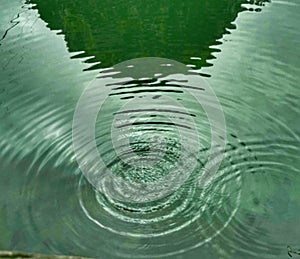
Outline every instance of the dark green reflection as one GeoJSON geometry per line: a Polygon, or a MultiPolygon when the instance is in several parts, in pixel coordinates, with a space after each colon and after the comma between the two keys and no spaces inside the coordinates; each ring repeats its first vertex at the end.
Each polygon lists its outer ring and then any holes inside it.
{"type": "MultiPolygon", "coordinates": [[[[222,37],[227,28],[234,29],[232,23],[240,12],[246,9],[240,5],[248,0],[145,0],[84,0],[31,0],[30,2],[35,3],[42,19],[47,22],[51,30],[62,30],[70,52],[85,51],[84,56],[96,56],[88,62],[101,61],[100,67],[107,67],[128,59],[151,56],[173,59],[183,63],[195,64],[197,68],[208,64],[207,60],[213,58],[212,54],[213,50],[208,47],[216,44],[216,40],[222,37]],[[198,57],[202,60],[191,61],[189,57],[198,57]]],[[[258,5],[262,5],[261,1],[254,1],[258,5]]],[[[261,10],[257,7],[256,11],[261,10]]]]}

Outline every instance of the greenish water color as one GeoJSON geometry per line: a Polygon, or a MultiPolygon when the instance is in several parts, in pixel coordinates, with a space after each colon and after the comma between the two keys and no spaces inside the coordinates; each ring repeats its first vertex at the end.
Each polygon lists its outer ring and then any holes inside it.
{"type": "MultiPolygon", "coordinates": [[[[228,33],[227,29],[234,29],[236,25],[232,23],[240,12],[247,9],[240,4],[247,2],[242,0],[201,1],[119,1],[112,3],[108,1],[37,1],[30,1],[36,4],[42,19],[46,21],[52,30],[61,30],[64,35],[70,52],[85,51],[82,56],[95,56],[91,61],[101,62],[100,67],[107,67],[129,59],[141,57],[160,57],[172,59],[186,63],[193,63],[189,57],[197,57],[203,59],[194,64],[198,66],[203,66],[207,60],[213,58],[212,51],[209,47],[221,38],[223,34],[228,33]]],[[[261,11],[260,7],[256,6],[253,11],[261,11]]],[[[262,5],[262,0],[256,3],[262,5]]]]}
{"type": "MultiPolygon", "coordinates": [[[[205,258],[237,259],[242,258],[288,258],[287,244],[296,249],[300,248],[300,169],[300,129],[299,125],[300,41],[299,18],[300,4],[298,0],[274,0],[270,2],[233,0],[145,1],[119,1],[95,0],[81,1],[1,0],[0,5],[0,231],[0,250],[18,250],[35,253],[64,254],[101,258],[205,258]],[[81,174],[74,156],[71,131],[73,115],[77,102],[84,88],[99,72],[99,68],[107,68],[127,59],[152,56],[172,59],[187,65],[210,83],[222,105],[227,123],[227,146],[224,160],[210,189],[203,193],[191,180],[175,193],[159,201],[144,205],[120,204],[95,191],[81,174]]],[[[209,129],[207,120],[203,119],[201,140],[204,156],[198,159],[204,164],[209,143],[209,129]]],[[[201,122],[203,116],[190,99],[184,101],[201,122]]],[[[115,95],[111,104],[112,112],[124,95],[115,95]]],[[[176,145],[170,155],[170,161],[176,157],[176,145]]],[[[101,151],[110,154],[110,147],[101,151]]]]}

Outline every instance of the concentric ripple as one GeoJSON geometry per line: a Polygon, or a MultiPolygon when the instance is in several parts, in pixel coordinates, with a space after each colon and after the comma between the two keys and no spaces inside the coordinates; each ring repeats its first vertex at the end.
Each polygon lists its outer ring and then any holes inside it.
{"type": "MultiPolygon", "coordinates": [[[[173,194],[160,200],[150,203],[138,204],[119,202],[108,198],[103,194],[92,188],[90,184],[82,177],[78,189],[78,193],[81,207],[85,214],[98,228],[101,233],[110,232],[113,238],[119,245],[122,243],[118,248],[118,256],[129,258],[150,258],[177,255],[203,245],[209,242],[224,231],[236,213],[241,200],[242,180],[241,174],[243,166],[235,162],[237,156],[249,153],[244,146],[235,141],[232,145],[226,152],[226,161],[222,166],[215,180],[207,189],[199,188],[198,180],[200,171],[200,167],[192,176],[186,184],[173,194]],[[134,249],[127,249],[127,247],[132,248],[137,242],[141,247],[134,249]],[[235,170],[232,170],[231,164],[235,164],[235,170]]],[[[251,163],[252,158],[250,153],[245,160],[251,163]]]]}
{"type": "Polygon", "coordinates": [[[299,158],[300,152],[300,141],[291,138],[284,140],[280,139],[276,140],[263,142],[254,140],[244,143],[249,151],[255,154],[254,159],[250,161],[242,156],[235,160],[235,164],[239,167],[244,167],[242,195],[239,212],[234,218],[228,228],[227,234],[221,237],[233,250],[228,254],[235,258],[242,254],[249,257],[274,258],[283,251],[286,242],[294,243],[293,236],[296,240],[298,234],[294,233],[292,229],[299,227],[299,211],[300,205],[297,192],[299,184],[299,164],[295,166],[295,161],[299,158]],[[289,236],[286,240],[282,239],[282,233],[290,231],[289,236]]]}
{"type": "MultiPolygon", "coordinates": [[[[199,171],[195,172],[187,183],[175,193],[162,199],[149,203],[128,203],[116,201],[95,190],[84,177],[72,177],[65,173],[68,168],[60,168],[59,172],[53,171],[51,175],[45,167],[35,178],[27,178],[22,194],[27,204],[22,211],[23,219],[28,229],[28,235],[44,242],[52,252],[66,252],[71,248],[79,254],[94,255],[106,258],[158,258],[179,255],[189,256],[196,249],[205,246],[217,257],[222,255],[226,258],[239,258],[242,254],[250,257],[271,258],[281,253],[286,241],[280,238],[279,233],[297,226],[299,202],[297,191],[299,184],[299,167],[292,166],[286,161],[292,161],[300,155],[300,144],[293,139],[279,140],[264,142],[254,139],[246,143],[233,135],[229,137],[225,157],[215,180],[208,189],[200,189],[198,183],[199,171]],[[53,192],[50,198],[47,189],[54,187],[56,189],[65,187],[66,196],[61,197],[59,192],[53,192]],[[36,205],[37,196],[45,205],[36,205]],[[286,200],[287,208],[282,207],[282,200],[286,200]],[[55,230],[62,227],[60,232],[55,230]],[[47,204],[52,204],[51,208],[47,204]]],[[[198,255],[205,254],[206,249],[197,249],[198,255]]]]}
{"type": "MultiPolygon", "coordinates": [[[[124,247],[119,248],[120,253],[118,256],[143,258],[169,256],[186,252],[193,248],[201,246],[219,235],[219,238],[214,242],[213,247],[217,245],[220,239],[226,241],[226,245],[233,246],[234,252],[229,252],[228,256],[237,256],[241,252],[246,253],[250,256],[261,256],[261,258],[268,258],[281,252],[283,244],[270,240],[276,233],[278,227],[270,215],[272,206],[278,202],[279,195],[284,195],[281,188],[288,183],[291,188],[295,188],[298,181],[299,169],[280,161],[285,154],[284,160],[288,159],[292,161],[300,155],[300,143],[293,140],[279,140],[272,142],[265,142],[253,141],[245,143],[233,135],[225,153],[225,159],[220,169],[218,177],[209,190],[200,189],[192,180],[174,194],[154,203],[136,205],[116,202],[108,199],[102,194],[96,191],[82,178],[79,185],[78,193],[81,207],[88,218],[104,232],[108,231],[112,233],[115,240],[127,237],[124,247]],[[141,249],[141,255],[138,251],[126,250],[127,246],[131,247],[136,242],[141,242],[146,245],[141,249]],[[249,203],[253,203],[252,212],[249,208],[249,203]],[[280,172],[289,172],[284,175],[280,172]],[[274,152],[269,152],[271,147],[274,152]],[[273,179],[272,183],[267,179],[273,179]]],[[[276,215],[283,225],[287,224],[291,226],[296,223],[298,215],[296,207],[294,213],[276,215]]],[[[298,197],[283,197],[292,200],[298,197]]],[[[300,204],[294,203],[295,207],[300,204]]]]}
{"type": "Polygon", "coordinates": [[[176,191],[189,177],[199,165],[200,135],[204,139],[209,139],[209,149],[207,163],[203,165],[201,178],[198,179],[201,186],[209,185],[223,158],[223,150],[226,144],[226,125],[221,105],[209,84],[200,77],[190,72],[186,66],[176,61],[160,58],[141,58],[127,61],[116,65],[113,69],[102,72],[84,91],[79,100],[75,111],[72,130],[74,151],[81,171],[91,184],[98,190],[115,199],[130,202],[150,202],[164,197],[176,191]],[[201,131],[205,131],[211,134],[205,136],[201,131]],[[206,120],[201,119],[207,115],[206,120]],[[95,134],[95,123],[97,125],[95,134]]]}

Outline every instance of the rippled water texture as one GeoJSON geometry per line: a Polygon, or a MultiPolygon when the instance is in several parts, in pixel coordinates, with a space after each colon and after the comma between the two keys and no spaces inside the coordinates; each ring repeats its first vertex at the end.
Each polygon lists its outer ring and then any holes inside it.
{"type": "MultiPolygon", "coordinates": [[[[299,20],[300,4],[298,0],[272,1],[216,0],[165,1],[51,0],[1,0],[0,8],[0,250],[16,250],[54,254],[69,254],[103,258],[221,258],[225,259],[256,258],[288,258],[287,244],[296,249],[300,248],[300,162],[299,91],[300,75],[300,39],[299,20]],[[96,104],[96,96],[103,94],[104,104],[95,121],[95,144],[106,168],[117,178],[135,184],[120,188],[108,181],[96,182],[93,173],[105,170],[93,164],[88,139],[82,138],[74,152],[72,140],[82,131],[72,131],[73,117],[80,97],[90,82],[100,83],[88,93],[91,107],[96,104]],[[184,90],[193,90],[213,109],[217,109],[217,103],[206,97],[207,89],[189,83],[195,77],[208,83],[220,102],[226,121],[226,132],[219,123],[212,129],[206,108],[184,90]],[[126,68],[132,68],[128,60],[147,57],[159,57],[153,68],[155,78],[148,76],[141,62],[134,67],[142,70],[140,77],[128,79],[128,75],[117,64],[124,62],[126,68]],[[202,185],[203,178],[213,169],[209,163],[211,144],[215,130],[220,139],[228,142],[223,152],[214,152],[212,157],[223,159],[216,172],[202,185]],[[167,65],[166,58],[185,66],[186,72],[176,73],[167,65]],[[160,186],[161,192],[154,189],[159,179],[172,179],[160,186]],[[83,161],[81,169],[87,164],[92,171],[83,173],[78,164],[83,161]],[[111,132],[113,123],[121,133],[111,132]],[[169,192],[163,192],[166,187],[177,187],[169,192]]],[[[87,104],[84,114],[88,117],[90,108],[87,104]]]]}

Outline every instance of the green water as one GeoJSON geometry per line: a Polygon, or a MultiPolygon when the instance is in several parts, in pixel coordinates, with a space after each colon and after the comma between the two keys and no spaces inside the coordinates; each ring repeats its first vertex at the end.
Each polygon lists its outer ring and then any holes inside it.
{"type": "MultiPolygon", "coordinates": [[[[0,250],[17,250],[53,254],[69,254],[103,258],[224,258],[228,259],[251,258],[288,258],[287,245],[295,249],[300,248],[300,204],[299,177],[300,131],[299,123],[300,43],[299,17],[300,5],[298,0],[275,0],[271,2],[234,0],[145,1],[69,0],[34,0],[30,1],[2,0],[0,4],[0,185],[0,250]],[[98,115],[95,130],[98,150],[114,173],[130,181],[145,183],[154,182],[178,167],[184,174],[191,167],[177,166],[176,161],[182,151],[188,157],[196,157],[196,165],[190,176],[180,188],[164,197],[148,202],[140,203],[117,201],[108,193],[97,190],[79,169],[72,143],[72,124],[75,108],[84,89],[100,73],[110,77],[109,70],[101,70],[131,59],[157,56],[186,64],[194,75],[207,81],[220,101],[226,121],[227,143],[222,163],[206,188],[198,184],[207,163],[211,137],[209,122],[204,111],[195,100],[181,92],[183,80],[190,78],[187,72],[183,77],[170,73],[166,89],[161,78],[156,81],[143,80],[122,86],[109,97],[103,112],[98,115]],[[147,153],[151,158],[163,157],[156,166],[135,170],[119,159],[112,144],[114,140],[109,131],[112,118],[121,106],[130,99],[137,111],[145,110],[144,96],[150,93],[150,86],[156,84],[151,90],[157,101],[155,109],[163,104],[165,95],[171,97],[188,109],[199,130],[197,136],[190,135],[183,150],[178,131],[189,132],[187,128],[177,127],[163,116],[144,114],[129,136],[131,146],[144,162],[147,153]],[[161,143],[160,134],[164,137],[166,150],[150,149],[148,143],[161,143]],[[197,138],[200,143],[199,153],[194,153],[197,138]]],[[[182,120],[185,127],[192,126],[185,116],[176,111],[170,115],[182,120]]],[[[116,142],[126,140],[128,135],[116,136],[116,142]]],[[[157,72],[166,73],[159,65],[157,72]]],[[[118,80],[122,80],[126,77],[120,74],[118,80]]]]}

